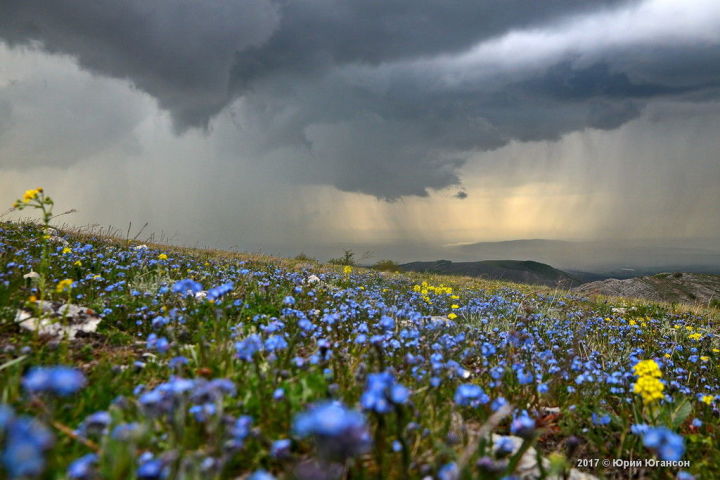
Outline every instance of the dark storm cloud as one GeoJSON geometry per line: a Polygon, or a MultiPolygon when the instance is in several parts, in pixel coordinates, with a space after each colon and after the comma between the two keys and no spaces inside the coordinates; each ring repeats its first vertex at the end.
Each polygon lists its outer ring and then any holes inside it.
{"type": "Polygon", "coordinates": [[[0,36],[12,46],[38,42],[47,52],[71,55],[86,69],[103,75],[130,80],[135,86],[155,97],[162,108],[170,111],[178,127],[203,126],[234,97],[228,87],[230,70],[235,52],[266,41],[275,30],[279,19],[277,7],[267,0],[218,1],[170,0],[99,0],[43,1],[3,0],[0,4],[0,36]]]}
{"type": "Polygon", "coordinates": [[[225,138],[225,148],[243,150],[295,182],[329,184],[342,190],[368,193],[389,200],[461,184],[457,172],[474,151],[496,149],[512,141],[550,140],[585,128],[614,129],[638,116],[647,103],[658,97],[682,97],[692,100],[717,96],[720,71],[703,63],[720,56],[718,42],[711,36],[709,40],[654,44],[651,40],[664,34],[646,27],[607,34],[605,25],[575,28],[572,21],[645,4],[637,1],[519,0],[490,1],[458,0],[404,0],[204,1],[177,0],[145,1],[76,0],[72,2],[5,0],[0,5],[0,37],[13,46],[36,42],[49,52],[73,55],[82,67],[102,75],[126,79],[155,98],[171,114],[178,130],[205,125],[226,106],[239,126],[236,138],[225,138]],[[548,33],[512,48],[515,32],[544,30],[548,33]],[[497,42],[474,54],[474,50],[505,36],[512,47],[497,42]]]}

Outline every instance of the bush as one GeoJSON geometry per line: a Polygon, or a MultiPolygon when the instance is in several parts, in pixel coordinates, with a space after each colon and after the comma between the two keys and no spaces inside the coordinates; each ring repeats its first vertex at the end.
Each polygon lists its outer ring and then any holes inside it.
{"type": "Polygon", "coordinates": [[[356,266],[355,255],[352,250],[345,250],[343,256],[338,258],[332,258],[327,262],[332,265],[351,266],[356,266]]]}
{"type": "Polygon", "coordinates": [[[389,259],[380,260],[374,264],[371,268],[375,270],[389,272],[400,272],[399,264],[389,259]]]}

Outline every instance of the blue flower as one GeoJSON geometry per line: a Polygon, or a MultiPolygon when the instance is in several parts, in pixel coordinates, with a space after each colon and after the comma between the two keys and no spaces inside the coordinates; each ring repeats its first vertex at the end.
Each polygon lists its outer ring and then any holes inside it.
{"type": "Polygon", "coordinates": [[[36,367],[32,368],[22,381],[22,385],[28,392],[35,393],[51,392],[61,396],[66,396],[75,393],[85,386],[86,380],[83,374],[78,370],[69,367],[61,366],[55,366],[53,367],[36,367]]]}
{"type": "Polygon", "coordinates": [[[393,375],[387,372],[369,374],[367,381],[366,388],[361,397],[360,402],[364,409],[373,411],[384,414],[390,412],[393,404],[403,404],[407,402],[410,393],[408,389],[402,385],[395,382],[393,375]]]}
{"type": "Polygon", "coordinates": [[[167,352],[170,348],[170,344],[166,337],[159,337],[156,333],[151,333],[147,338],[146,345],[149,350],[155,350],[159,353],[163,354],[167,352]]]}
{"type": "Polygon", "coordinates": [[[178,293],[184,296],[194,295],[202,290],[202,285],[198,282],[194,280],[190,279],[184,279],[175,283],[172,288],[172,292],[178,293]]]}
{"type": "Polygon", "coordinates": [[[144,461],[137,469],[136,475],[139,480],[158,480],[166,478],[168,474],[167,467],[163,461],[159,459],[150,458],[150,459],[144,461]]]}
{"type": "Polygon", "coordinates": [[[310,436],[314,438],[322,456],[333,458],[346,458],[364,453],[370,448],[370,436],[365,418],[361,413],[347,408],[339,402],[330,401],[315,405],[307,411],[299,414],[294,418],[293,431],[301,438],[310,436]]]}
{"type": "Polygon", "coordinates": [[[457,387],[454,396],[455,403],[461,406],[467,406],[476,407],[482,404],[489,402],[489,398],[479,385],[471,384],[462,384],[457,387]]]}
{"type": "Polygon", "coordinates": [[[91,453],[74,460],[69,466],[67,472],[68,478],[82,480],[94,477],[94,471],[97,464],[98,458],[97,454],[91,453]]]}
{"type": "Polygon", "coordinates": [[[95,435],[99,435],[105,432],[108,427],[109,427],[111,420],[110,414],[106,411],[99,411],[87,416],[77,430],[84,436],[95,435]]]}
{"type": "Polygon", "coordinates": [[[243,415],[237,419],[230,430],[230,433],[232,437],[231,445],[237,448],[242,447],[246,438],[250,434],[252,425],[252,417],[247,415],[243,415]]]}
{"type": "Polygon", "coordinates": [[[270,449],[270,454],[275,458],[281,458],[286,456],[289,454],[292,443],[290,439],[281,439],[273,442],[270,449]]]}
{"type": "Polygon", "coordinates": [[[439,468],[437,476],[439,480],[458,480],[460,477],[460,473],[458,468],[455,463],[449,463],[439,468]]]}
{"type": "Polygon", "coordinates": [[[248,477],[247,480],[275,480],[275,477],[271,474],[267,472],[264,470],[257,470],[248,477]]]}
{"type": "Polygon", "coordinates": [[[207,298],[211,300],[216,300],[221,297],[232,291],[235,285],[231,282],[228,282],[223,284],[216,287],[211,288],[207,293],[207,298]]]}
{"type": "Polygon", "coordinates": [[[528,438],[533,435],[535,427],[535,420],[529,417],[526,413],[522,413],[512,421],[510,428],[512,434],[525,438],[528,438]]]}
{"type": "Polygon", "coordinates": [[[611,422],[611,418],[608,414],[599,415],[595,413],[592,413],[592,423],[596,424],[597,425],[606,425],[610,423],[611,422]]]}
{"type": "Polygon", "coordinates": [[[262,346],[262,341],[259,335],[253,334],[241,341],[235,344],[236,353],[239,358],[246,361],[251,361],[256,353],[261,350],[262,346]]]}
{"type": "Polygon", "coordinates": [[[684,438],[665,427],[650,427],[643,435],[643,442],[644,446],[657,452],[660,458],[667,461],[679,461],[684,454],[685,450],[684,438]]]}
{"type": "Polygon", "coordinates": [[[43,471],[45,464],[44,454],[53,444],[54,438],[44,425],[30,417],[23,416],[6,420],[6,429],[5,449],[2,455],[2,461],[8,473],[11,478],[26,477],[39,475],[43,471]]]}
{"type": "Polygon", "coordinates": [[[503,436],[495,441],[495,452],[499,457],[503,457],[508,455],[512,453],[515,449],[515,443],[512,438],[503,436]]]}

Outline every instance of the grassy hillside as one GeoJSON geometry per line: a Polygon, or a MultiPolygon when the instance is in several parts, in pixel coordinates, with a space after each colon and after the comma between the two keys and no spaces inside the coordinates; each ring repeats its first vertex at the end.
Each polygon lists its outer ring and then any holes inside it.
{"type": "MultiPolygon", "coordinates": [[[[720,441],[717,435],[720,343],[714,311],[637,302],[622,312],[617,302],[592,301],[564,291],[470,278],[415,274],[392,274],[224,252],[182,249],[48,231],[33,225],[0,223],[0,477],[143,479],[176,478],[341,478],[496,478],[528,470],[528,463],[544,457],[534,475],[580,476],[575,468],[602,476],[625,478],[634,474],[669,479],[680,470],[708,478],[720,476],[720,441]],[[37,316],[42,301],[85,306],[102,319],[96,332],[80,332],[73,341],[45,336],[20,327],[15,316],[21,308],[37,316]],[[690,463],[653,468],[595,463],[592,459],[679,459],[690,463]]],[[[51,319],[62,326],[74,321],[61,316],[51,319]]]]}
{"type": "Polygon", "coordinates": [[[678,273],[665,273],[628,279],[608,279],[585,284],[577,288],[579,292],[612,296],[622,296],[647,299],[653,301],[660,301],[672,303],[678,303],[699,304],[720,306],[720,275],[676,272],[678,273]]]}
{"type": "Polygon", "coordinates": [[[445,260],[428,262],[414,262],[400,265],[400,270],[409,271],[431,273],[446,275],[460,275],[515,282],[551,286],[560,286],[568,288],[580,283],[568,274],[549,265],[533,261],[503,260],[492,260],[469,262],[453,262],[445,260]]]}

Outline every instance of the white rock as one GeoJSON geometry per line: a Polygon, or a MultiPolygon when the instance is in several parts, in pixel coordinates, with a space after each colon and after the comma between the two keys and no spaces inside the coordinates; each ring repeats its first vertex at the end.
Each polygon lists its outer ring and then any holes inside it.
{"type": "Polygon", "coordinates": [[[49,240],[53,242],[62,244],[64,246],[68,246],[69,244],[67,240],[59,236],[55,235],[51,235],[49,238],[49,240]]]}
{"type": "Polygon", "coordinates": [[[79,332],[91,333],[96,331],[98,326],[102,320],[95,312],[88,308],[72,304],[65,304],[41,301],[37,303],[41,311],[40,318],[35,317],[35,312],[29,309],[17,309],[15,321],[21,327],[30,331],[36,331],[41,335],[63,338],[74,339],[79,332]]]}
{"type": "Polygon", "coordinates": [[[147,250],[149,247],[147,245],[143,244],[132,247],[135,250],[147,250]]]}
{"type": "Polygon", "coordinates": [[[316,283],[320,282],[320,278],[316,275],[312,274],[314,275],[310,275],[307,279],[307,283],[313,284],[316,283]]]}

